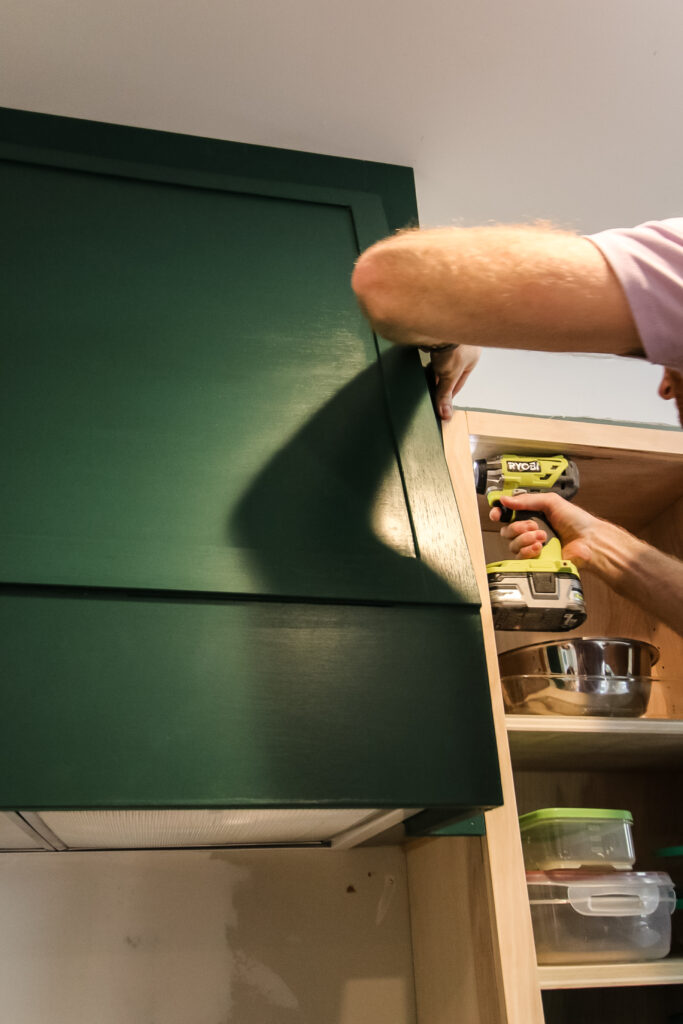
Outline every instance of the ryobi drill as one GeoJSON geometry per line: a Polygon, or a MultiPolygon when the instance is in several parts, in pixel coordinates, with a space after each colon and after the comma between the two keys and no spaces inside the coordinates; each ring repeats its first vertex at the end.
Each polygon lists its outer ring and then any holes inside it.
{"type": "Polygon", "coordinates": [[[499,498],[524,493],[557,493],[569,500],[578,492],[579,478],[577,465],[562,455],[536,457],[503,454],[474,462],[476,492],[486,494],[489,506],[501,508],[501,523],[533,518],[543,523],[549,538],[538,557],[524,560],[510,559],[486,565],[495,628],[500,630],[567,631],[579,626],[586,618],[585,602],[579,574],[573,563],[562,558],[561,543],[544,514],[526,510],[514,511],[503,506],[499,498]]]}

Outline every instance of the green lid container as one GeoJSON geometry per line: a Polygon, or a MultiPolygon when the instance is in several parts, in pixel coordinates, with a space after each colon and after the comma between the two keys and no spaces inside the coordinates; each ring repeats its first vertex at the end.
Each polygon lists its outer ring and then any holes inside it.
{"type": "Polygon", "coordinates": [[[669,858],[673,859],[678,858],[683,858],[683,846],[663,847],[656,851],[656,856],[662,858],[669,858]]]}
{"type": "Polygon", "coordinates": [[[621,809],[552,807],[540,809],[523,815],[519,819],[523,853],[526,869],[546,871],[612,868],[623,871],[629,871],[635,862],[632,832],[633,817],[630,811],[621,809]]]}
{"type": "MultiPolygon", "coordinates": [[[[543,822],[560,821],[569,821],[579,819],[621,820],[633,824],[633,818],[631,812],[624,810],[585,808],[545,808],[519,816],[519,822],[522,829],[531,825],[543,822]]],[[[683,847],[680,847],[681,852],[683,856],[683,847]]]]}

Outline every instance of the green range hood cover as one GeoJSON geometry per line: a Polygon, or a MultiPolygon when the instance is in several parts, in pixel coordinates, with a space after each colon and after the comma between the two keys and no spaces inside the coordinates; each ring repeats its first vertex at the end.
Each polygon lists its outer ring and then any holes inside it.
{"type": "Polygon", "coordinates": [[[3,711],[0,727],[0,808],[45,816],[66,811],[310,810],[353,811],[359,821],[385,810],[428,808],[441,823],[497,805],[501,798],[476,586],[419,357],[374,339],[356,306],[348,282],[359,249],[415,217],[415,200],[410,170],[5,110],[0,112],[0,171],[5,244],[12,255],[2,279],[4,382],[1,469],[6,498],[0,510],[3,711]]]}

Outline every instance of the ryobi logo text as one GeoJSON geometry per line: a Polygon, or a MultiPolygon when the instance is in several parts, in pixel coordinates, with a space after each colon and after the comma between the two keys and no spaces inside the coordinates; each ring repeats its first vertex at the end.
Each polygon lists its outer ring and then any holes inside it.
{"type": "Polygon", "coordinates": [[[507,472],[512,473],[529,472],[533,472],[537,473],[541,472],[541,467],[539,461],[508,461],[506,462],[507,468],[507,472]]]}

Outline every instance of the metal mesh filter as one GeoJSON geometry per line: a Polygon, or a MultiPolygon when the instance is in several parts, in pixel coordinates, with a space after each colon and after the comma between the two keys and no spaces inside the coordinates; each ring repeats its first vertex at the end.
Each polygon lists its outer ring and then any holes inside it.
{"type": "Polygon", "coordinates": [[[366,808],[337,810],[321,809],[284,809],[154,810],[76,811],[42,812],[39,817],[68,849],[107,849],[201,847],[217,847],[241,845],[269,845],[322,843],[331,840],[338,834],[378,816],[380,812],[366,808]]]}

